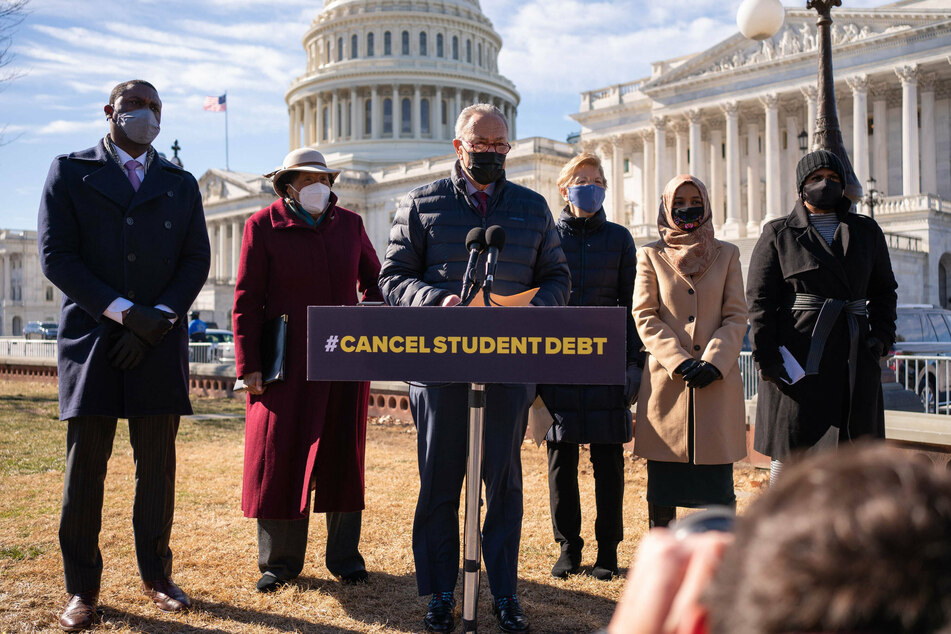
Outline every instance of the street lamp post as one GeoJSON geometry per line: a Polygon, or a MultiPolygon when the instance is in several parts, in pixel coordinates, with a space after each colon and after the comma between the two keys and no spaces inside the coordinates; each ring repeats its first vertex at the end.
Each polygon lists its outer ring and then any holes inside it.
{"type": "MultiPolygon", "coordinates": [[[[842,162],[846,172],[845,195],[856,203],[862,198],[863,191],[844,146],[836,109],[832,58],[831,19],[831,7],[843,5],[841,0],[807,0],[807,8],[817,10],[818,46],[819,53],[818,66],[817,99],[818,108],[813,139],[813,149],[824,149],[834,153],[842,162]]],[[[775,23],[776,5],[781,9],[780,0],[744,0],[738,11],[737,21],[742,33],[757,40],[773,36],[782,27],[782,21],[775,23]]]]}
{"type": "Polygon", "coordinates": [[[880,191],[875,188],[876,181],[873,177],[869,177],[866,181],[865,187],[866,191],[864,196],[861,198],[862,202],[868,206],[869,214],[870,218],[874,219],[874,207],[883,200],[884,196],[880,191]]]}

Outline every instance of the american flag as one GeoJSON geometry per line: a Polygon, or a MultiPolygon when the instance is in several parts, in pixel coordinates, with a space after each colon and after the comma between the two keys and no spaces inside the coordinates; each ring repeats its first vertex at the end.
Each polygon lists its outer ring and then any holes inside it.
{"type": "Polygon", "coordinates": [[[204,102],[203,109],[207,111],[213,111],[215,112],[226,111],[226,95],[222,95],[220,96],[206,96],[204,102]]]}

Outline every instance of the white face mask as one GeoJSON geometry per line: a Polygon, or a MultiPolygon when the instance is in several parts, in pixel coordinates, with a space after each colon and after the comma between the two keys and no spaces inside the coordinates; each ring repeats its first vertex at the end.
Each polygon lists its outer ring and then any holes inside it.
{"type": "Polygon", "coordinates": [[[321,214],[325,211],[329,201],[331,191],[329,187],[322,183],[314,183],[297,190],[292,186],[288,186],[298,193],[299,203],[303,209],[312,214],[321,214]]]}

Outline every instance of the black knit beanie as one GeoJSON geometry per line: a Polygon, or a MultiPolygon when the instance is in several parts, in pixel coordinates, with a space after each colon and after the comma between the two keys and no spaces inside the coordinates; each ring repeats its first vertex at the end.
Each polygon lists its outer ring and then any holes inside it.
{"type": "Polygon", "coordinates": [[[820,149],[807,154],[800,159],[796,168],[797,190],[800,194],[802,192],[803,184],[807,177],[818,169],[823,168],[827,168],[832,170],[838,174],[844,187],[846,180],[845,171],[841,160],[834,154],[826,150],[820,149]]]}

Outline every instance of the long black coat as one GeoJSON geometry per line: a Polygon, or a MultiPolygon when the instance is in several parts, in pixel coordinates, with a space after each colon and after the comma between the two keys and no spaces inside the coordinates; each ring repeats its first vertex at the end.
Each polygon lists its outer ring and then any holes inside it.
{"type": "Polygon", "coordinates": [[[848,356],[850,339],[845,314],[840,314],[829,336],[820,362],[818,375],[808,376],[790,387],[760,380],[758,397],[754,449],[779,460],[793,450],[809,448],[832,426],[840,428],[840,443],[861,436],[884,437],[884,421],[879,361],[867,349],[866,339],[874,335],[889,348],[895,337],[897,290],[884,235],[873,219],[848,212],[849,203],[845,200],[837,212],[840,221],[831,247],[809,223],[805,207],[799,201],[789,216],[768,223],[754,249],[750,263],[747,290],[753,355],[760,367],[781,361],[779,347],[784,345],[804,368],[818,311],[793,311],[788,308],[796,292],[847,300],[867,299],[867,316],[858,317],[860,335],[855,386],[849,418],[848,356]]]}
{"type": "MultiPolygon", "coordinates": [[[[589,218],[578,218],[563,210],[557,225],[572,278],[569,306],[624,306],[627,310],[627,362],[642,365],[644,355],[631,310],[636,266],[635,246],[632,235],[625,227],[607,221],[603,208],[589,218]]],[[[538,391],[555,421],[546,437],[547,441],[580,443],[623,443],[630,440],[633,432],[630,412],[624,399],[624,386],[538,385],[538,391]]]]}
{"type": "Polygon", "coordinates": [[[184,317],[208,276],[210,251],[199,189],[193,175],[158,156],[152,161],[138,191],[134,191],[124,171],[108,155],[102,140],[96,147],[54,158],[43,192],[38,219],[38,242],[43,273],[64,293],[58,337],[60,418],[64,420],[85,414],[118,417],[191,413],[188,391],[187,329],[184,317]],[[119,296],[148,306],[167,305],[180,317],[173,328],[134,370],[123,372],[112,367],[107,356],[114,335],[121,327],[102,313],[119,296]]]}

